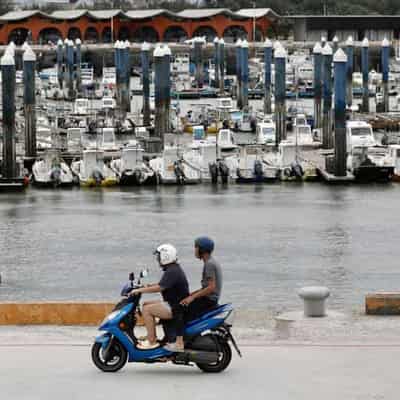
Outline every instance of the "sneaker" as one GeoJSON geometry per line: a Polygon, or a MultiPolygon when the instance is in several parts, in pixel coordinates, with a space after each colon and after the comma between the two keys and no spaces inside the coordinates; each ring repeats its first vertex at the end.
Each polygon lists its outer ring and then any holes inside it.
{"type": "Polygon", "coordinates": [[[137,348],[143,350],[147,350],[154,349],[159,347],[159,344],[157,343],[151,343],[147,340],[140,342],[137,344],[137,348]]]}
{"type": "Polygon", "coordinates": [[[167,343],[163,348],[173,353],[183,352],[185,351],[184,348],[179,347],[175,344],[177,343],[167,343]]]}

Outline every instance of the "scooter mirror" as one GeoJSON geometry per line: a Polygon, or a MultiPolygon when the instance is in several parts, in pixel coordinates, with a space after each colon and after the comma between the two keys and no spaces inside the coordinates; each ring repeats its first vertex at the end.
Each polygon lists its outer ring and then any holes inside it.
{"type": "Polygon", "coordinates": [[[146,278],[148,275],[148,271],[147,269],[143,269],[140,273],[140,277],[142,278],[146,278]]]}
{"type": "Polygon", "coordinates": [[[134,281],[135,277],[134,273],[132,271],[129,275],[129,279],[130,281],[134,281]]]}

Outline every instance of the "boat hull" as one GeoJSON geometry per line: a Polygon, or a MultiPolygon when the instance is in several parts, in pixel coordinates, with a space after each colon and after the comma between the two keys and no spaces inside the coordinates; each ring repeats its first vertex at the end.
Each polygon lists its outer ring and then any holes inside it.
{"type": "Polygon", "coordinates": [[[370,166],[361,166],[361,167],[354,169],[353,173],[355,178],[355,181],[361,183],[374,183],[376,182],[381,183],[391,182],[394,175],[394,167],[370,166]]]}

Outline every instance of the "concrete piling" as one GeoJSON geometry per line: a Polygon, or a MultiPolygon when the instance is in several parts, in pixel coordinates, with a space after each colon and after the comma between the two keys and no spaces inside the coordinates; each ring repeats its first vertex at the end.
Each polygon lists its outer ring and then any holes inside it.
{"type": "Polygon", "coordinates": [[[322,129],[322,144],[323,148],[328,149],[333,147],[332,124],[332,49],[328,43],[322,50],[323,66],[323,106],[322,129]]]}
{"type": "Polygon", "coordinates": [[[74,85],[74,46],[72,41],[68,41],[67,46],[67,66],[68,84],[67,89],[68,87],[68,95],[67,95],[69,99],[73,99],[75,98],[74,85]]]}
{"type": "Polygon", "coordinates": [[[220,67],[219,65],[220,61],[219,42],[219,38],[215,37],[213,42],[214,44],[214,87],[218,89],[220,86],[219,75],[220,77],[220,67]]]}
{"type": "Polygon", "coordinates": [[[381,45],[382,46],[381,53],[381,62],[382,74],[383,96],[383,102],[384,112],[389,112],[389,89],[388,85],[389,77],[389,66],[390,48],[390,44],[386,37],[384,38],[381,45]]]}
{"type": "Polygon", "coordinates": [[[320,129],[322,125],[322,48],[320,43],[316,43],[313,49],[314,61],[314,84],[313,82],[314,88],[314,122],[315,128],[320,129]]]}
{"type": "Polygon", "coordinates": [[[346,102],[349,107],[352,105],[353,94],[352,89],[353,88],[352,83],[353,79],[354,57],[354,46],[353,37],[349,36],[346,42],[346,53],[347,57],[346,74],[347,79],[346,90],[346,102]]]}
{"type": "Polygon", "coordinates": [[[63,70],[63,41],[59,40],[57,44],[57,52],[56,56],[57,64],[57,74],[59,87],[62,89],[63,87],[63,79],[64,75],[63,70]]]}
{"type": "Polygon", "coordinates": [[[163,77],[163,64],[164,50],[161,46],[157,46],[153,52],[154,64],[154,74],[155,96],[155,113],[154,132],[155,136],[163,140],[164,133],[163,128],[163,109],[164,105],[162,81],[163,77]]]}
{"type": "Polygon", "coordinates": [[[249,74],[249,67],[248,63],[249,55],[249,45],[247,41],[248,40],[243,40],[241,46],[241,52],[242,50],[241,59],[241,79],[242,83],[241,87],[242,91],[241,95],[242,101],[242,107],[247,109],[248,105],[248,96],[249,74]]]}
{"type": "Polygon", "coordinates": [[[36,59],[36,55],[29,46],[23,54],[23,70],[24,92],[24,106],[25,128],[25,155],[28,157],[36,157],[36,102],[35,81],[36,59]]]}
{"type": "Polygon", "coordinates": [[[149,58],[150,50],[150,44],[143,42],[141,49],[141,58],[142,74],[143,96],[143,124],[146,126],[150,126],[151,122],[150,99],[150,62],[149,58]]]}
{"type": "Polygon", "coordinates": [[[276,126],[276,140],[275,145],[277,149],[282,139],[283,140],[286,139],[286,58],[287,54],[284,48],[279,45],[275,50],[274,56],[275,62],[275,104],[276,126]]]}
{"type": "Polygon", "coordinates": [[[2,177],[6,179],[12,179],[17,177],[16,155],[15,130],[15,109],[16,76],[15,61],[12,55],[12,51],[7,51],[7,49],[1,60],[2,84],[2,106],[3,140],[3,154],[2,177]]]}
{"type": "Polygon", "coordinates": [[[361,58],[362,81],[363,88],[362,93],[362,111],[368,113],[369,111],[369,54],[369,42],[367,38],[362,41],[361,58]]]}
{"type": "Polygon", "coordinates": [[[220,76],[220,92],[222,95],[225,91],[225,43],[223,38],[222,37],[219,41],[219,56],[220,76]]]}
{"type": "Polygon", "coordinates": [[[271,76],[272,54],[272,42],[267,38],[264,43],[264,114],[272,114],[271,99],[271,76]]]}
{"type": "Polygon", "coordinates": [[[237,81],[236,85],[236,89],[237,93],[236,92],[237,100],[237,106],[240,110],[241,109],[243,108],[241,94],[242,96],[242,84],[241,80],[242,80],[241,68],[242,64],[241,65],[242,50],[241,43],[242,43],[241,39],[238,39],[235,45],[236,45],[236,81],[237,81]]]}
{"type": "Polygon", "coordinates": [[[340,49],[334,54],[334,78],[335,100],[334,108],[335,120],[335,176],[342,177],[347,176],[346,167],[347,155],[346,132],[346,76],[347,62],[348,62],[346,54],[340,49]]]}
{"type": "Polygon", "coordinates": [[[196,78],[197,88],[202,88],[204,83],[203,70],[203,45],[205,42],[203,38],[199,37],[198,37],[194,39],[194,54],[196,69],[196,78]]]}
{"type": "Polygon", "coordinates": [[[170,118],[171,96],[171,73],[170,75],[171,67],[171,59],[172,53],[170,48],[166,45],[164,49],[163,64],[163,75],[164,97],[164,132],[169,133],[170,131],[170,118]]]}
{"type": "Polygon", "coordinates": [[[80,39],[79,38],[75,40],[76,52],[76,89],[80,94],[82,87],[81,71],[82,57],[82,51],[81,47],[82,43],[80,39]]]}

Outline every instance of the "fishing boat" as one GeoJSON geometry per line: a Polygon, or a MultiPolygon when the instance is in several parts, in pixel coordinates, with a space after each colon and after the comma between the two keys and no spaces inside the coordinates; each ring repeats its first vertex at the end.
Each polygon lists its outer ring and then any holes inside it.
{"type": "Polygon", "coordinates": [[[396,144],[397,145],[389,145],[389,154],[393,162],[394,166],[394,168],[393,181],[398,182],[400,182],[400,145],[396,144]]]}
{"type": "Polygon", "coordinates": [[[85,116],[89,114],[89,100],[86,98],[77,98],[74,103],[74,114],[79,115],[85,116]]]}
{"type": "Polygon", "coordinates": [[[78,161],[73,161],[71,165],[71,169],[73,173],[77,178],[82,187],[91,187],[100,186],[104,187],[116,185],[118,182],[117,175],[110,165],[110,163],[104,160],[104,151],[99,149],[85,149],[82,155],[82,159],[78,161]]]}
{"type": "Polygon", "coordinates": [[[189,184],[200,183],[201,179],[201,174],[198,167],[199,161],[195,159],[196,155],[191,155],[184,158],[182,149],[178,146],[166,146],[163,151],[162,155],[151,160],[150,161],[150,166],[158,175],[160,183],[165,184],[189,184]]]}
{"type": "Polygon", "coordinates": [[[229,129],[220,129],[217,136],[217,145],[220,151],[223,152],[229,152],[237,149],[238,146],[235,143],[233,132],[229,129]]]}
{"type": "Polygon", "coordinates": [[[158,185],[158,175],[151,167],[148,161],[144,160],[143,153],[144,155],[144,150],[136,140],[132,140],[128,142],[126,146],[122,148],[121,154],[121,158],[117,159],[111,161],[111,168],[116,172],[119,179],[119,184],[123,186],[131,186],[154,185],[158,185]]]}
{"type": "Polygon", "coordinates": [[[264,117],[263,121],[257,124],[256,133],[256,142],[259,144],[275,144],[276,138],[276,125],[272,117],[264,117]]]}
{"type": "Polygon", "coordinates": [[[59,155],[57,151],[53,150],[49,150],[45,152],[44,156],[35,161],[32,167],[32,182],[35,186],[42,187],[49,187],[53,188],[58,187],[67,187],[72,186],[74,182],[73,175],[69,167],[59,155]]]}

